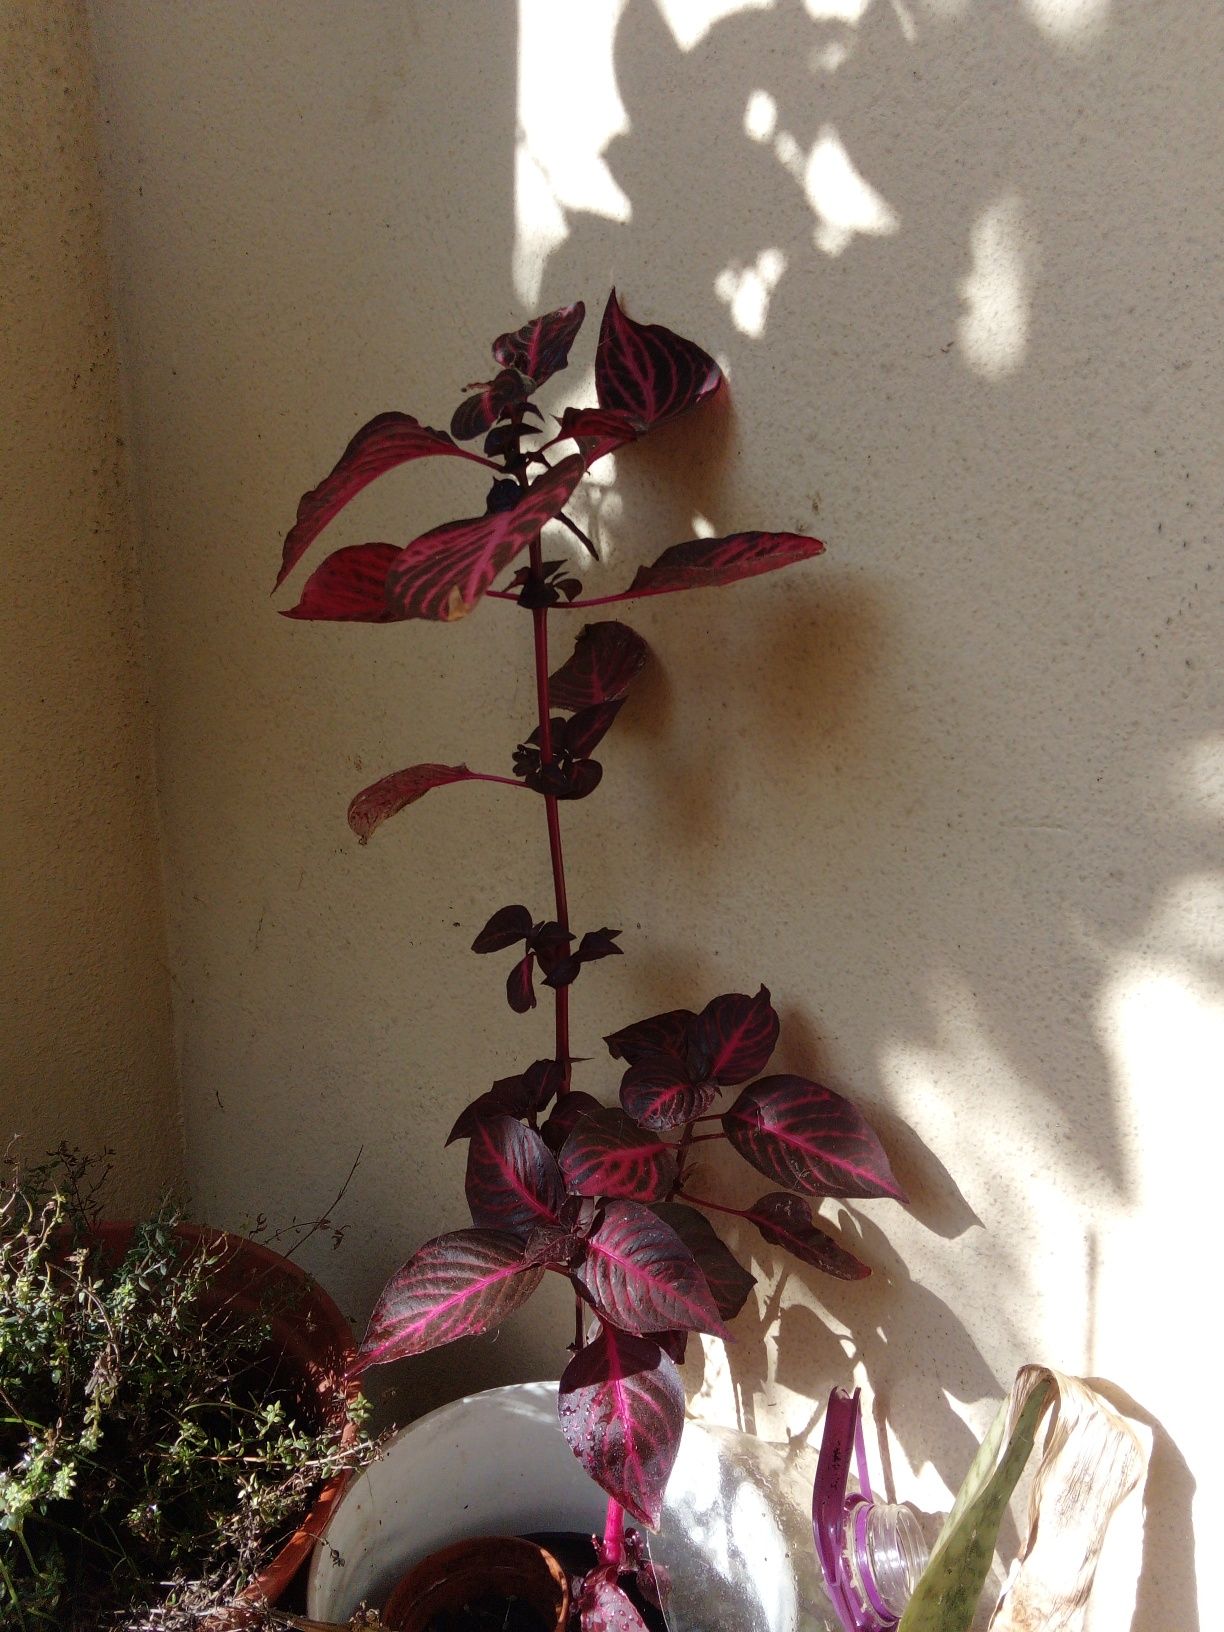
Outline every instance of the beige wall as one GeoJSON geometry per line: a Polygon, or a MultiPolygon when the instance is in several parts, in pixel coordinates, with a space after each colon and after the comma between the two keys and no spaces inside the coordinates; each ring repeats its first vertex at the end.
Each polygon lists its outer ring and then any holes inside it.
{"type": "MultiPolygon", "coordinates": [[[[353,1231],[325,1270],[357,1317],[409,1247],[463,1220],[460,1153],[440,1143],[459,1104],[548,1045],[545,1013],[518,1020],[500,1002],[502,973],[464,950],[493,906],[548,898],[542,833],[509,792],[442,791],[359,850],[343,826],[346,799],[373,776],[419,758],[498,766],[531,717],[526,628],[514,610],[490,604],[457,628],[301,626],[279,620],[267,594],[292,508],[366,416],[391,406],[443,423],[495,334],[533,308],[621,286],[634,312],[674,323],[726,358],[731,403],[620,459],[620,493],[597,508],[612,581],[697,526],[817,529],[830,545],[823,562],[742,589],[646,603],[630,615],[659,656],[608,744],[606,787],[565,817],[576,920],[624,926],[626,956],[585,975],[574,996],[584,1084],[612,1093],[599,1035],[634,1016],[765,979],[784,1015],[782,1062],[856,1094],[880,1122],[914,1206],[849,1209],[842,1224],[879,1270],[868,1286],[825,1286],[761,1257],[775,1342],[744,1329],[728,1360],[745,1414],[766,1428],[807,1426],[828,1386],[858,1368],[890,1426],[896,1484],[938,1507],[1017,1365],[1030,1357],[1110,1380],[1158,1423],[1140,1616],[1142,1632],[1196,1625],[1192,1516],[1206,1535],[1222,1522],[1202,1414],[1216,1373],[1206,1332],[1221,1060],[1220,411],[1221,11],[1214,0],[1159,7],[1136,0],[812,0],[773,5],[385,3],[170,6],[103,0],[94,8],[149,550],[147,583],[190,1168],[207,1210],[230,1222],[324,1206],[363,1147],[341,1216],[353,1231]]],[[[450,1390],[558,1368],[561,1343],[530,1313],[499,1336],[403,1371],[403,1411],[450,1390]]],[[[409,538],[479,493],[464,471],[416,467],[370,490],[330,539],[409,538]]],[[[712,1364],[710,1408],[732,1403],[712,1364]]]]}
{"type": "Polygon", "coordinates": [[[63,1138],[87,1151],[115,1150],[111,1204],[118,1210],[149,1205],[183,1175],[155,831],[151,730],[135,570],[134,530],[102,229],[96,95],[84,8],[58,0],[5,0],[0,6],[0,556],[0,753],[5,775],[0,810],[0,1145],[20,1134],[22,1151],[34,1159],[63,1138]]]}

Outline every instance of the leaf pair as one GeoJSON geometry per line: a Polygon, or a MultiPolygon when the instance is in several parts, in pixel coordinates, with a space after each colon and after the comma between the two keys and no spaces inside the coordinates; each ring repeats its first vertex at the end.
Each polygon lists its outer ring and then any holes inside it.
{"type": "Polygon", "coordinates": [[[483,955],[523,943],[526,951],[507,978],[507,999],[514,1012],[524,1013],[535,1007],[534,972],[537,961],[544,974],[546,984],[555,989],[571,984],[583,964],[621,953],[614,943],[621,931],[605,928],[585,933],[573,953],[568,949],[575,936],[554,920],[535,922],[529,910],[520,903],[501,908],[491,917],[472,943],[472,950],[483,955]]]}
{"type": "Polygon", "coordinates": [[[780,1024],[763,985],[755,997],[732,993],[715,999],[698,1016],[687,1010],[669,1010],[604,1038],[611,1054],[629,1062],[619,1093],[624,1110],[640,1125],[659,1131],[682,1126],[707,1112],[720,1087],[742,1083],[765,1066],[776,1044],[780,1024]]]}
{"type": "MultiPolygon", "coordinates": [[[[295,619],[387,623],[419,618],[450,622],[467,615],[505,567],[537,538],[545,524],[559,514],[584,474],[582,460],[574,454],[544,472],[510,505],[433,528],[402,548],[382,542],[345,547],[328,557],[308,579],[298,605],[282,614],[295,619]]],[[[326,519],[372,478],[363,472],[359,483],[341,469],[355,444],[350,444],[338,467],[314,494],[326,493],[329,487],[346,492],[341,501],[311,504],[312,494],[303,499],[310,525],[293,529],[299,534],[285,560],[296,559],[315,535],[310,530],[321,513],[326,519]]],[[[490,463],[464,452],[444,437],[449,447],[428,447],[404,457],[420,457],[425,452],[448,452],[490,463]]],[[[383,415],[382,420],[408,420],[408,415],[383,415]]],[[[404,461],[402,456],[381,465],[384,470],[404,461]]]]}

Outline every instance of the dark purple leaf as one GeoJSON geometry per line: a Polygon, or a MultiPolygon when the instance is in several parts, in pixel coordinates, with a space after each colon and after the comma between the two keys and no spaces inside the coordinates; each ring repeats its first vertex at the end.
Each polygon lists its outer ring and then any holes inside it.
{"type": "Polygon", "coordinates": [[[678,1366],[684,1363],[690,1334],[684,1331],[669,1331],[652,1334],[653,1339],[678,1366]]]}
{"type": "Polygon", "coordinates": [[[705,1216],[691,1207],[678,1203],[663,1203],[654,1207],[653,1212],[672,1228],[692,1253],[703,1273],[720,1314],[726,1321],[734,1318],[743,1307],[755,1283],[755,1277],[740,1265],[705,1216]]]}
{"type": "Polygon", "coordinates": [[[630,1064],[635,1064],[658,1054],[669,1054],[680,1060],[684,1060],[691,1025],[696,1019],[694,1012],[684,1009],[676,1009],[643,1020],[605,1037],[604,1041],[613,1057],[623,1059],[630,1064]]]}
{"type": "Polygon", "coordinates": [[[352,1372],[356,1375],[371,1366],[418,1354],[466,1336],[476,1335],[497,1325],[534,1292],[544,1274],[543,1268],[524,1264],[522,1243],[514,1234],[473,1228],[445,1234],[426,1243],[388,1282],[377,1302],[352,1372]]]}
{"type": "Polygon", "coordinates": [[[579,1120],[586,1115],[604,1108],[594,1097],[580,1090],[572,1090],[567,1094],[560,1097],[552,1112],[541,1128],[541,1134],[549,1148],[556,1152],[560,1151],[579,1120]]]}
{"type": "Polygon", "coordinates": [[[427,427],[406,414],[391,412],[377,416],[355,434],[331,473],[300,500],[295,524],[284,541],[282,565],[277,578],[278,587],[325,526],[366,485],[381,474],[408,461],[431,455],[453,455],[487,464],[481,457],[458,447],[444,432],[427,427]]]}
{"type": "Polygon", "coordinates": [[[606,1575],[593,1570],[584,1578],[578,1593],[579,1632],[648,1632],[646,1625],[625,1592],[606,1575]]]}
{"type": "Polygon", "coordinates": [[[384,543],[371,543],[342,548],[326,558],[306,581],[298,605],[281,611],[281,616],[304,621],[348,621],[383,623],[403,621],[386,603],[386,581],[391,565],[399,552],[397,546],[384,543]]]}
{"type": "Polygon", "coordinates": [[[580,1258],[584,1245],[582,1238],[564,1225],[545,1224],[537,1226],[528,1234],[524,1256],[528,1263],[567,1269],[580,1258]]]}
{"type": "Polygon", "coordinates": [[[824,544],[809,536],[786,533],[747,532],[716,539],[697,539],[669,547],[652,565],[640,567],[625,597],[644,596],[696,588],[726,585],[779,569],[823,553],[824,544]]]}
{"type": "Polygon", "coordinates": [[[666,1054],[652,1054],[630,1066],[622,1079],[620,1094],[621,1104],[629,1116],[642,1127],[661,1132],[680,1126],[707,1112],[717,1096],[717,1086],[711,1082],[693,1083],[684,1062],[666,1054]]]}
{"type": "Polygon", "coordinates": [[[565,1080],[564,1066],[560,1061],[553,1059],[542,1059],[534,1062],[529,1066],[522,1079],[526,1099],[525,1112],[534,1114],[543,1108],[560,1092],[565,1080]]]}
{"type": "Polygon", "coordinates": [[[472,943],[471,950],[478,953],[487,953],[507,948],[527,939],[533,928],[533,917],[525,905],[514,904],[501,908],[490,918],[472,943]]]}
{"type": "Polygon", "coordinates": [[[675,1232],[646,1207],[630,1200],[609,1200],[587,1240],[586,1259],[573,1272],[573,1280],[599,1314],[624,1331],[640,1335],[679,1328],[728,1335],[698,1264],[675,1232]]]}
{"type": "Polygon", "coordinates": [[[554,586],[558,592],[571,602],[581,593],[582,583],[580,579],[569,577],[564,577],[554,581],[554,586]]]}
{"type": "Polygon", "coordinates": [[[645,641],[626,624],[613,620],[586,625],[578,636],[571,656],[549,679],[551,705],[562,710],[574,711],[623,698],[645,662],[647,647],[645,641]]]}
{"type": "Polygon", "coordinates": [[[597,787],[602,777],[602,766],[595,760],[581,759],[564,768],[556,764],[543,765],[525,776],[526,785],[534,791],[561,799],[574,800],[586,797],[597,787]]]}
{"type": "Polygon", "coordinates": [[[555,1223],[564,1198],[564,1186],[558,1165],[538,1134],[510,1116],[479,1119],[470,1137],[465,1183],[465,1190],[475,1227],[511,1231],[525,1235],[531,1228],[546,1223],[555,1223]]]}
{"type": "Polygon", "coordinates": [[[548,973],[545,978],[545,984],[555,990],[570,985],[576,978],[581,969],[582,961],[575,953],[560,960],[548,973]]]}
{"type": "Polygon", "coordinates": [[[491,459],[500,458],[516,450],[518,441],[521,434],[521,428],[509,424],[495,425],[487,435],[483,445],[485,454],[491,459]]]}
{"type": "Polygon", "coordinates": [[[622,949],[614,943],[622,931],[603,928],[599,930],[586,932],[582,937],[577,955],[581,962],[596,961],[608,956],[622,954],[622,949]]]}
{"type": "Polygon", "coordinates": [[[676,1159],[670,1147],[637,1127],[621,1110],[610,1108],[594,1112],[578,1121],[560,1153],[559,1164],[567,1189],[579,1195],[623,1197],[642,1202],[658,1201],[669,1194],[677,1178],[676,1159]]]}
{"type": "Polygon", "coordinates": [[[538,477],[512,510],[445,524],[420,536],[399,553],[387,577],[387,603],[401,616],[453,621],[469,613],[499,572],[539,535],[543,526],[561,510],[584,474],[581,459],[572,455],[538,477]]]}
{"type": "Polygon", "coordinates": [[[535,1110],[534,1091],[527,1083],[526,1074],[497,1080],[490,1090],[479,1096],[467,1106],[456,1121],[445,1143],[448,1145],[458,1139],[470,1137],[478,1122],[497,1116],[523,1117],[535,1110]]]}
{"type": "Polygon", "coordinates": [[[675,417],[710,396],[723,382],[717,363],[700,347],[660,325],[639,325],[625,314],[613,289],[604,312],[596,354],[595,379],[599,408],[623,413],[640,428],[646,428],[675,417]]]}
{"type": "Polygon", "coordinates": [[[360,792],[351,802],[347,814],[348,824],[363,845],[367,843],[372,833],[386,820],[420,798],[433,788],[460,781],[479,778],[464,765],[452,766],[428,763],[412,766],[384,777],[360,792]]]}
{"type": "Polygon", "coordinates": [[[625,1557],[636,1582],[637,1589],[649,1602],[661,1609],[665,1610],[670,1592],[670,1575],[665,1567],[651,1563],[645,1539],[640,1531],[629,1529],[624,1534],[625,1557]]]}
{"type": "Polygon", "coordinates": [[[655,1342],[605,1326],[597,1337],[573,1356],[561,1378],[557,1411],[565,1438],[590,1477],[640,1522],[657,1528],[665,1489],[678,1450],[684,1423],[684,1390],[676,1367],[655,1342]]]}
{"type": "Polygon", "coordinates": [[[570,407],[565,409],[560,424],[559,436],[575,440],[587,469],[601,458],[638,439],[643,429],[627,414],[614,411],[588,408],[578,409],[570,407]]]}
{"type": "Polygon", "coordinates": [[[533,928],[528,944],[539,960],[541,968],[547,973],[556,967],[568,954],[569,947],[574,938],[572,932],[565,929],[557,921],[545,921],[533,928]]]}
{"type": "Polygon", "coordinates": [[[757,1227],[766,1241],[783,1248],[799,1259],[838,1279],[857,1280],[870,1276],[870,1268],[852,1255],[833,1238],[812,1222],[809,1203],[800,1197],[782,1192],[764,1195],[743,1215],[757,1227]]]}
{"type": "Polygon", "coordinates": [[[610,728],[623,704],[623,698],[614,701],[592,705],[573,714],[565,726],[564,738],[566,751],[579,761],[586,760],[610,728]]]}
{"type": "Polygon", "coordinates": [[[494,360],[504,367],[515,369],[530,378],[537,387],[566,366],[571,347],[585,317],[585,307],[581,301],[532,319],[517,330],[500,335],[491,346],[494,360]]]}
{"type": "Polygon", "coordinates": [[[853,1104],[833,1091],[807,1079],[789,1074],[766,1077],[746,1088],[722,1118],[722,1126],[735,1149],[757,1169],[782,1186],[811,1195],[842,1197],[887,1197],[906,1201],[876,1134],[853,1104]]]}
{"type": "Polygon", "coordinates": [[[527,953],[513,969],[507,979],[507,999],[510,1006],[516,1013],[524,1013],[534,1008],[537,1002],[532,979],[534,960],[533,954],[527,953]]]}
{"type": "Polygon", "coordinates": [[[486,513],[501,512],[513,509],[517,503],[522,490],[518,482],[510,478],[495,480],[491,485],[486,497],[486,513]]]}
{"type": "Polygon", "coordinates": [[[723,995],[711,1001],[697,1018],[692,1029],[690,1041],[694,1057],[702,1061],[704,1075],[723,1086],[742,1084],[762,1071],[774,1052],[779,1030],[779,1019],[771,1005],[769,991],[762,985],[755,997],[735,993],[723,995]]]}
{"type": "Polygon", "coordinates": [[[473,440],[487,432],[509,407],[526,399],[534,388],[533,381],[512,367],[502,369],[495,379],[481,385],[479,389],[465,399],[454,412],[450,426],[451,435],[461,441],[473,440]]]}

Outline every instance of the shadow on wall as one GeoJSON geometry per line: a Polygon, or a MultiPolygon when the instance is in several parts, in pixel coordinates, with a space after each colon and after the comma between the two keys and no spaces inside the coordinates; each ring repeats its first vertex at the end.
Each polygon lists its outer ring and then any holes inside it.
{"type": "MultiPolygon", "coordinates": [[[[853,1010],[852,983],[870,980],[873,1026],[841,1044],[879,1062],[878,1082],[832,1083],[879,1105],[930,1079],[979,1110],[939,1153],[962,1182],[998,1183],[989,1269],[978,1263],[978,1326],[990,1310],[993,1277],[1022,1284],[1035,1272],[1022,1230],[1041,1193],[1043,1161],[1075,1253],[1095,1205],[1120,1212],[1144,1204],[1104,1016],[1116,972],[1203,870],[1201,830],[1186,818],[1169,718],[1189,717],[1202,679],[1181,647],[1210,586],[1207,536],[1183,483],[1214,449],[1177,399],[1211,400],[1196,350],[1195,283],[1178,265],[1178,235],[1224,180],[1197,133],[1222,35],[1218,7],[1159,8],[1140,4],[868,0],[688,7],[675,0],[628,0],[619,11],[612,61],[624,118],[594,158],[601,200],[586,210],[521,182],[516,272],[525,309],[545,309],[615,281],[637,314],[668,320],[730,361],[734,406],[711,432],[679,426],[623,458],[620,506],[595,518],[608,554],[692,535],[698,515],[716,534],[752,523],[821,532],[833,545],[828,564],[762,606],[756,638],[771,655],[751,693],[734,699],[746,722],[737,750],[702,742],[661,791],[658,836],[685,842],[687,877],[725,876],[737,774],[803,812],[822,853],[778,887],[772,930],[781,944],[811,935],[811,1013],[853,1010]],[[1019,1123],[1031,1186],[1008,1177],[1011,1132],[992,1130],[974,1079],[982,1064],[1019,1123]],[[683,308],[645,311],[661,284],[684,287],[683,308]],[[1163,83],[1180,85],[1158,133],[1149,124],[1163,83]],[[756,493],[734,482],[736,453],[767,483],[756,493]]],[[[856,1220],[875,1285],[819,1292],[844,1338],[773,1285],[779,1356],[742,1341],[729,1357],[744,1402],[779,1384],[810,1394],[847,1358],[888,1379],[882,1403],[914,1466],[932,1461],[955,1487],[974,1442],[945,1395],[975,1401],[1004,1391],[961,1319],[907,1273],[874,1224],[856,1220]]],[[[740,632],[734,607],[722,602],[674,611],[661,646],[684,653],[687,686],[714,695],[740,632]]],[[[968,1202],[937,1212],[949,1182],[930,1151],[886,1113],[883,1122],[921,1217],[951,1239],[976,1222],[968,1202]]],[[[1137,1626],[1198,1626],[1189,1522],[1183,1554],[1149,1563],[1137,1626]]],[[[661,966],[641,971],[645,1002],[689,1001],[726,971],[663,947],[661,966]],[[686,990],[659,994],[659,970],[685,976],[686,990]]],[[[1179,1454],[1157,1424],[1158,1460],[1150,1495],[1164,1526],[1186,1522],[1190,1479],[1158,1476],[1179,1454]]],[[[1201,967],[1189,912],[1160,949],[1184,967],[1201,967]]],[[[747,837],[742,873],[770,876],[768,831],[747,837]]],[[[1025,1329],[992,1334],[992,1351],[1027,1359],[1025,1329]]],[[[809,1037],[794,1064],[820,1074],[821,1048],[809,1037]]]]}

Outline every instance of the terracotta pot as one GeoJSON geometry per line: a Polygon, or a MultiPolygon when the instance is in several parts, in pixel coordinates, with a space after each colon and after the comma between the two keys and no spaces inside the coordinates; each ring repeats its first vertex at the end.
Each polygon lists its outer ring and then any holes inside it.
{"type": "MultiPolygon", "coordinates": [[[[304,1402],[316,1401],[325,1420],[335,1426],[341,1447],[351,1443],[358,1432],[344,1411],[335,1383],[344,1377],[356,1347],[349,1325],[331,1297],[296,1264],[265,1246],[242,1237],[189,1224],[179,1224],[175,1231],[187,1246],[202,1246],[218,1254],[206,1302],[210,1309],[230,1308],[240,1315],[262,1313],[270,1300],[274,1306],[267,1316],[273,1344],[279,1348],[299,1378],[304,1402]]],[[[321,1535],[351,1475],[342,1472],[323,1486],[300,1524],[238,1600],[253,1607],[277,1603],[321,1535]]],[[[137,1226],[133,1222],[98,1222],[91,1233],[108,1254],[121,1258],[130,1245],[137,1226]]],[[[225,1620],[210,1621],[211,1632],[219,1632],[225,1620]]],[[[245,1618],[239,1610],[232,1624],[240,1626],[245,1618]]],[[[345,1390],[349,1398],[357,1391],[354,1384],[345,1390]]]]}
{"type": "Polygon", "coordinates": [[[534,1543],[518,1537],[471,1537],[430,1555],[411,1569],[395,1587],[381,1615],[385,1626],[398,1632],[424,1632],[432,1618],[440,1612],[461,1610],[465,1605],[486,1596],[522,1599],[536,1610],[549,1632],[564,1632],[569,1617],[570,1597],[568,1575],[551,1553],[534,1543]]]}

